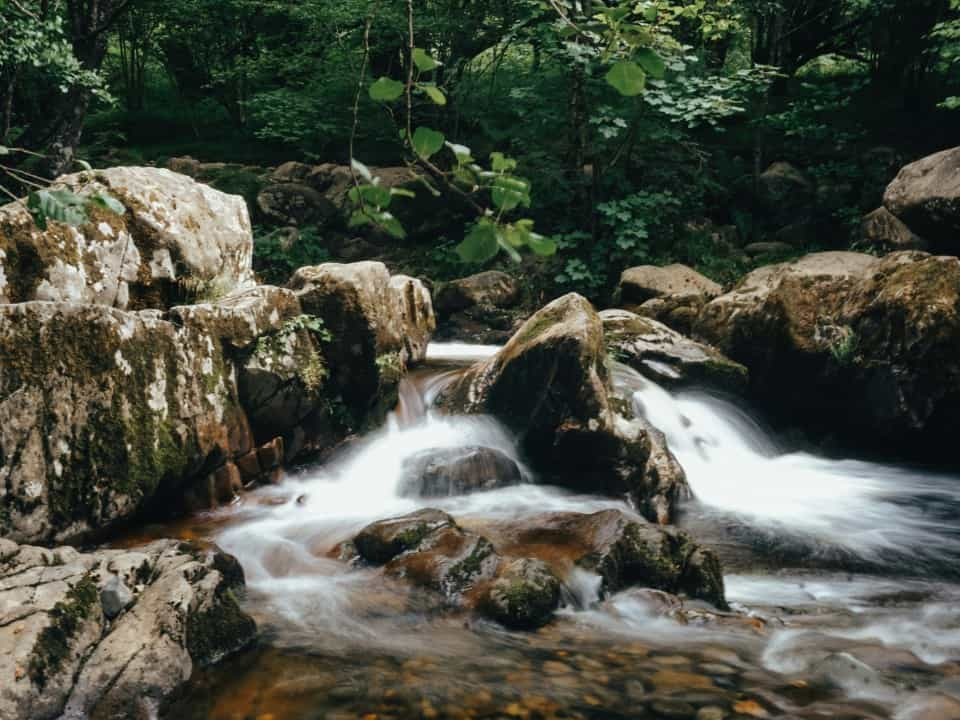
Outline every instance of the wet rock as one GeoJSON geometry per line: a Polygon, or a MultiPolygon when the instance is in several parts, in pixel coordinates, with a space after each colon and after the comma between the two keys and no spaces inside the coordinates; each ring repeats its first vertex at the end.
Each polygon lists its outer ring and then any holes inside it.
{"type": "Polygon", "coordinates": [[[391,278],[383,263],[361,262],[347,265],[332,263],[298,269],[288,286],[296,293],[304,312],[322,319],[326,328],[335,340],[326,350],[331,383],[352,413],[360,417],[368,415],[377,418],[393,407],[398,383],[407,366],[423,359],[428,341],[436,325],[430,295],[419,281],[403,276],[391,278]]]}
{"type": "Polygon", "coordinates": [[[426,449],[404,460],[400,490],[401,496],[426,497],[441,497],[466,494],[519,484],[522,480],[522,475],[517,463],[504,453],[493,448],[481,447],[426,449]]]}
{"type": "Polygon", "coordinates": [[[748,374],[745,367],[728,359],[715,348],[687,338],[659,322],[622,310],[607,310],[600,313],[603,324],[605,341],[609,352],[618,360],[627,364],[645,375],[666,386],[706,385],[734,392],[741,392],[746,389],[748,374]]]}
{"type": "Polygon", "coordinates": [[[126,585],[120,577],[116,575],[109,579],[100,592],[100,600],[103,612],[105,616],[108,620],[112,620],[133,603],[135,598],[133,593],[126,585]]]}
{"type": "Polygon", "coordinates": [[[127,208],[123,215],[100,209],[89,210],[89,222],[75,228],[52,221],[45,232],[37,228],[22,202],[0,207],[0,302],[16,303],[34,300],[100,304],[124,309],[167,308],[183,301],[183,297],[221,296],[253,285],[254,279],[251,267],[253,244],[249,214],[242,198],[222,193],[180,174],[157,168],[121,167],[60,177],[55,186],[71,189],[83,196],[106,191],[127,208]]]}
{"type": "Polygon", "coordinates": [[[918,697],[912,698],[903,704],[899,709],[896,716],[897,720],[943,720],[960,717],[960,702],[956,698],[946,694],[932,693],[923,693],[918,697]]]}
{"type": "Polygon", "coordinates": [[[433,509],[425,509],[405,516],[376,522],[369,525],[353,538],[353,543],[361,557],[372,564],[381,565],[406,552],[417,549],[424,540],[438,529],[457,526],[452,517],[441,511],[433,509]]]}
{"type": "Polygon", "coordinates": [[[535,629],[548,623],[559,606],[561,595],[561,583],[549,566],[541,560],[519,559],[505,563],[479,603],[479,608],[482,613],[508,627],[519,629],[535,629]]]}
{"type": "Polygon", "coordinates": [[[793,262],[763,267],[748,275],[737,288],[707,305],[698,323],[698,335],[749,368],[753,397],[774,415],[808,426],[830,429],[846,441],[914,453],[944,452],[940,440],[949,436],[960,416],[960,395],[956,390],[960,374],[956,348],[960,342],[960,261],[951,257],[938,257],[916,252],[899,252],[881,259],[858,253],[816,253],[793,262]]]}
{"type": "Polygon", "coordinates": [[[520,298],[520,284],[513,276],[500,271],[488,271],[452,281],[443,285],[438,291],[435,300],[435,306],[438,313],[443,317],[476,305],[487,305],[500,308],[513,306],[520,298]]]}
{"type": "Polygon", "coordinates": [[[960,146],[937,153],[905,166],[886,190],[884,197],[884,206],[915,232],[930,241],[936,250],[956,254],[960,249],[960,159],[960,146]]]}
{"type": "Polygon", "coordinates": [[[649,588],[706,600],[722,608],[726,608],[722,574],[719,562],[713,552],[698,545],[684,533],[654,524],[620,510],[606,510],[591,514],[571,513],[547,513],[515,522],[486,524],[480,529],[495,545],[502,556],[535,556],[548,563],[560,577],[567,578],[574,566],[590,571],[602,577],[601,592],[608,595],[632,587],[649,588]]]}
{"type": "Polygon", "coordinates": [[[180,327],[160,319],[156,312],[129,313],[96,305],[34,302],[0,306],[0,453],[0,534],[19,541],[56,542],[83,537],[134,515],[158,494],[173,493],[189,478],[251,449],[249,427],[237,397],[232,368],[220,345],[205,332],[190,325],[180,327]]]}
{"type": "Polygon", "coordinates": [[[183,687],[195,667],[209,664],[249,643],[257,632],[254,623],[238,606],[234,595],[243,589],[243,574],[235,560],[213,547],[206,549],[169,540],[159,541],[135,550],[104,550],[82,554],[71,548],[45,550],[0,540],[0,663],[0,676],[6,679],[0,697],[0,716],[13,720],[64,717],[144,717],[183,687]],[[101,601],[120,582],[131,596],[122,603],[130,608],[110,622],[101,601]]]}
{"type": "Polygon", "coordinates": [[[926,250],[927,242],[915,234],[900,220],[885,208],[880,208],[862,218],[859,242],[868,247],[885,252],[904,250],[926,250]]]}
{"type": "Polygon", "coordinates": [[[630,420],[614,410],[607,370],[602,321],[586,299],[571,293],[551,303],[527,320],[501,351],[487,361],[475,365],[440,395],[438,404],[449,412],[492,414],[520,435],[523,449],[534,465],[554,482],[585,491],[627,495],[653,519],[667,522],[678,497],[687,490],[682,470],[673,460],[662,441],[645,423],[630,420]]]}

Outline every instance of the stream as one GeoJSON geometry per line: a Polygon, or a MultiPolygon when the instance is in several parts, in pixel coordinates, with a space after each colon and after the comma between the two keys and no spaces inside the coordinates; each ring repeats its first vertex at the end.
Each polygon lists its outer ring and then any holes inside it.
{"type": "Polygon", "coordinates": [[[687,718],[701,720],[749,717],[946,719],[960,716],[960,479],[922,470],[804,454],[783,446],[750,414],[726,398],[701,392],[669,393],[623,365],[614,367],[614,386],[633,400],[636,411],[664,432],[697,498],[684,504],[678,524],[722,556],[730,614],[691,602],[679,610],[653,592],[627,591],[601,601],[598,579],[583,571],[567,578],[569,601],[555,622],[535,633],[510,632],[491,622],[423,609],[374,571],[352,569],[330,556],[332,549],[368,523],[428,506],[446,510],[465,527],[491,520],[515,520],[552,510],[582,512],[625,507],[617,500],[537,484],[510,434],[491,417],[437,417],[428,411],[433,396],[458,373],[455,367],[487,357],[499,348],[434,343],[426,364],[402,382],[400,404],[385,427],[346,447],[324,465],[293,472],[281,485],[258,488],[230,507],[147,530],[128,544],[161,536],[210,539],[241,560],[249,586],[245,606],[262,630],[258,645],[210,669],[195,672],[187,691],[163,717],[190,720],[390,718],[687,718]],[[398,497],[401,460],[421,450],[466,445],[492,446],[518,461],[525,477],[522,485],[467,496],[425,500],[398,497]]]}

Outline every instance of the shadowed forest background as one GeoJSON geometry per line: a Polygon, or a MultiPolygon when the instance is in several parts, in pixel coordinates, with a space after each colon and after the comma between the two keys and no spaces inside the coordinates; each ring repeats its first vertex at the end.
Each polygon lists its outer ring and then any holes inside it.
{"type": "MultiPolygon", "coordinates": [[[[27,181],[78,169],[74,157],[95,165],[173,164],[218,188],[247,197],[258,231],[256,266],[267,279],[281,282],[295,267],[332,258],[380,257],[438,281],[466,271],[455,250],[482,211],[415,168],[418,158],[402,128],[424,126],[479,159],[496,152],[516,162],[527,217],[550,242],[547,259],[524,268],[541,299],[573,289],[598,299],[610,291],[624,268],[643,263],[684,262],[725,283],[754,266],[817,249],[869,249],[860,218],[880,206],[883,189],[904,163],[956,143],[960,86],[960,9],[952,0],[710,0],[621,2],[592,0],[364,0],[285,2],[238,0],[11,1],[0,5],[0,145],[42,153],[45,157],[10,152],[4,186],[17,195],[27,181]],[[359,243],[354,229],[327,224],[309,187],[298,196],[288,187],[277,213],[259,206],[257,196],[271,181],[271,169],[285,162],[349,165],[351,156],[367,166],[410,168],[416,199],[398,197],[392,208],[405,221],[402,240],[381,231],[359,243]],[[404,97],[374,100],[377,78],[407,80],[411,19],[417,48],[424,53],[407,119],[404,97]],[[629,87],[610,84],[611,66],[624,59],[642,72],[629,87]]],[[[448,172],[460,162],[446,149],[433,163],[448,172]]]]}

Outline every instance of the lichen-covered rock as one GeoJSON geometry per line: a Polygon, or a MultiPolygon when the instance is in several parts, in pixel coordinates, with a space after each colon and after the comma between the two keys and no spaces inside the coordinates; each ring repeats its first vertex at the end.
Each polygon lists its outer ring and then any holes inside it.
{"type": "Polygon", "coordinates": [[[654,437],[642,423],[622,416],[627,406],[611,395],[602,322],[590,303],[580,295],[570,294],[552,302],[529,319],[498,354],[468,370],[438,398],[438,404],[449,412],[492,414],[518,433],[524,451],[544,478],[578,490],[629,496],[652,520],[668,522],[676,501],[687,488],[682,470],[674,463],[676,473],[653,473],[654,437]]]}
{"type": "Polygon", "coordinates": [[[21,202],[0,207],[0,302],[15,303],[36,300],[93,303],[125,309],[166,308],[189,296],[222,295],[253,284],[252,261],[253,243],[249,215],[243,199],[216,191],[183,175],[157,168],[121,167],[60,177],[55,186],[69,188],[83,196],[105,191],[120,201],[127,210],[122,216],[102,209],[91,209],[89,222],[75,228],[51,221],[47,230],[41,232],[21,202]]]}
{"type": "Polygon", "coordinates": [[[668,386],[706,385],[733,392],[741,392],[746,389],[748,374],[745,367],[727,358],[715,348],[690,339],[654,320],[639,316],[624,310],[608,310],[599,313],[603,323],[605,340],[608,350],[615,358],[654,380],[668,386]]]}
{"type": "Polygon", "coordinates": [[[255,637],[256,625],[238,606],[236,596],[244,588],[243,572],[236,560],[213,547],[206,548],[164,539],[134,550],[103,550],[82,554],[72,548],[42,549],[0,539],[0,678],[0,717],[11,720],[96,717],[105,719],[156,716],[159,705],[185,685],[194,667],[207,665],[247,645],[255,637]],[[109,620],[102,604],[103,590],[117,584],[128,588],[129,596],[109,620]]]}
{"type": "Polygon", "coordinates": [[[957,254],[960,250],[960,146],[921,159],[904,167],[886,190],[884,197],[884,206],[915,232],[930,241],[935,250],[957,254]]]}
{"type": "Polygon", "coordinates": [[[777,416],[834,432],[850,441],[913,453],[948,452],[942,441],[951,436],[960,417],[960,262],[955,257],[937,257],[918,252],[899,252],[881,259],[858,253],[816,253],[790,263],[764,267],[748,275],[737,288],[707,305],[698,325],[700,335],[749,368],[754,398],[777,416]]]}
{"type": "Polygon", "coordinates": [[[288,286],[296,293],[304,313],[321,318],[334,339],[326,350],[331,383],[350,411],[359,417],[369,416],[376,419],[392,406],[399,380],[408,365],[423,360],[428,342],[436,325],[429,294],[418,280],[401,276],[391,278],[385,266],[377,262],[361,262],[349,264],[330,263],[298,269],[288,286]]]}
{"type": "Polygon", "coordinates": [[[418,497],[444,497],[500,488],[521,483],[522,473],[516,462],[504,453],[493,448],[471,446],[473,447],[441,448],[424,450],[404,460],[399,490],[400,495],[418,497]]]}
{"type": "Polygon", "coordinates": [[[237,399],[233,367],[226,361],[221,346],[205,332],[189,325],[180,327],[161,319],[155,311],[130,313],[96,305],[34,302],[0,306],[0,479],[0,535],[28,542],[52,542],[80,538],[135,514],[148,500],[201,470],[209,459],[245,453],[251,449],[249,429],[237,399]]]}
{"type": "Polygon", "coordinates": [[[898,218],[885,208],[880,208],[865,216],[861,223],[859,240],[862,245],[885,252],[904,250],[925,250],[927,246],[926,241],[917,235],[898,218]]]}

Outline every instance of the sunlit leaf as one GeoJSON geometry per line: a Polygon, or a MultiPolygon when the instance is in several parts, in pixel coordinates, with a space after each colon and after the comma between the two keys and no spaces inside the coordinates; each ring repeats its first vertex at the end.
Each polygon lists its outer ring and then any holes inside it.
{"type": "Polygon", "coordinates": [[[405,90],[405,84],[387,77],[381,77],[372,84],[369,89],[369,96],[374,100],[380,102],[391,102],[401,97],[405,90]]]}
{"type": "Polygon", "coordinates": [[[413,51],[413,61],[416,67],[422,72],[428,72],[433,70],[440,66],[441,63],[432,58],[421,48],[415,48],[413,51]]]}
{"type": "Polygon", "coordinates": [[[444,93],[439,88],[432,84],[420,83],[417,87],[425,93],[436,105],[443,106],[447,105],[447,99],[444,93]]]}
{"type": "Polygon", "coordinates": [[[414,152],[420,157],[427,160],[444,146],[445,136],[440,132],[421,126],[415,130],[411,141],[414,152]]]}
{"type": "Polygon", "coordinates": [[[635,60],[647,75],[656,79],[663,79],[665,74],[666,67],[664,61],[656,52],[649,48],[640,48],[634,55],[635,60]]]}

